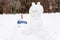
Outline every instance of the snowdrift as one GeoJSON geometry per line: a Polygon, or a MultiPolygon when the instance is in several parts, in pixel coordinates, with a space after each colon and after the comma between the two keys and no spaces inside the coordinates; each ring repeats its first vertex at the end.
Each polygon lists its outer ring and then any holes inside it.
{"type": "MultiPolygon", "coordinates": [[[[6,14],[0,15],[0,37],[2,40],[17,40],[18,39],[19,40],[20,37],[19,37],[19,35],[16,34],[19,34],[20,31],[19,31],[20,29],[17,27],[17,20],[20,19],[22,17],[20,16],[21,14],[7,14],[7,15],[6,14]],[[18,30],[16,31],[16,30],[18,30]],[[15,39],[15,38],[17,38],[15,39]],[[17,31],[18,31],[18,32],[17,31]],[[17,32],[17,33],[16,33],[17,32]]],[[[46,13],[42,15],[42,21],[43,21],[43,29],[41,30],[40,34],[41,35],[40,38],[41,40],[60,40],[60,14],[58,13],[47,14],[46,13]]],[[[30,15],[29,14],[23,14],[24,15],[24,20],[26,20],[29,23],[30,22],[30,15]]],[[[21,37],[23,38],[21,40],[25,40],[25,39],[23,39],[24,38],[20,33],[21,37]]],[[[28,37],[29,39],[31,39],[31,37],[33,37],[33,36],[28,37]]],[[[32,38],[32,40],[34,40],[35,39],[36,40],[35,38],[32,38]]],[[[29,26],[29,24],[27,24],[26,26],[29,26]]],[[[24,25],[25,26],[24,24],[21,25],[22,26],[24,25]]],[[[39,24],[39,23],[38,23],[39,24]]],[[[27,36],[26,36],[27,37],[27,36]]],[[[28,39],[27,40],[28,40],[28,39]]]]}

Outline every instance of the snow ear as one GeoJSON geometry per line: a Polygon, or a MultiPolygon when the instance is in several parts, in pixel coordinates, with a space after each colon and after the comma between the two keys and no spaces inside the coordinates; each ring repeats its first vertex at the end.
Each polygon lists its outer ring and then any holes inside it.
{"type": "Polygon", "coordinates": [[[40,5],[40,2],[37,2],[37,5],[40,5]]]}
{"type": "Polygon", "coordinates": [[[35,5],[35,2],[32,2],[32,6],[35,5]]]}

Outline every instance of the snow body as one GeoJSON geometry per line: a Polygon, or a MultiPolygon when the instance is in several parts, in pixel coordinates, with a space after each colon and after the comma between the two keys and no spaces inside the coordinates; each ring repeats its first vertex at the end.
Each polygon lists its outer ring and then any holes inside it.
{"type": "Polygon", "coordinates": [[[31,22],[32,32],[35,33],[39,32],[42,28],[42,18],[43,10],[43,6],[39,3],[41,2],[37,2],[37,3],[36,5],[33,1],[32,5],[29,10],[29,13],[31,16],[30,22],[31,20],[30,24],[31,22]]]}

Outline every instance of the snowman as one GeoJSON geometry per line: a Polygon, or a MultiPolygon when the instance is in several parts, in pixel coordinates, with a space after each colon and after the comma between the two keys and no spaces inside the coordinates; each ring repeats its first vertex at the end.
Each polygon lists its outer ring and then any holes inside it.
{"type": "Polygon", "coordinates": [[[41,2],[37,2],[37,3],[36,5],[33,1],[32,5],[29,10],[29,14],[31,15],[30,24],[32,29],[32,33],[37,34],[35,33],[39,33],[42,28],[42,18],[43,10],[43,6],[39,3],[41,2]]]}
{"type": "Polygon", "coordinates": [[[31,31],[32,35],[34,35],[39,39],[37,40],[42,40],[44,39],[40,37],[44,35],[40,33],[44,33],[42,32],[41,32],[43,28],[42,16],[43,12],[43,6],[39,3],[41,2],[37,2],[37,3],[36,5],[33,1],[32,5],[29,10],[29,15],[31,16],[30,19],[30,23],[31,31]]]}

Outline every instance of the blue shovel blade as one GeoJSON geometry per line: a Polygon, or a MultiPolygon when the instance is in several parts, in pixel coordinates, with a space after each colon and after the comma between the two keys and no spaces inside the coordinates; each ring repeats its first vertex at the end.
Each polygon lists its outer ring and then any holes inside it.
{"type": "Polygon", "coordinates": [[[17,24],[23,24],[21,23],[27,24],[27,21],[17,21],[17,24]]]}

